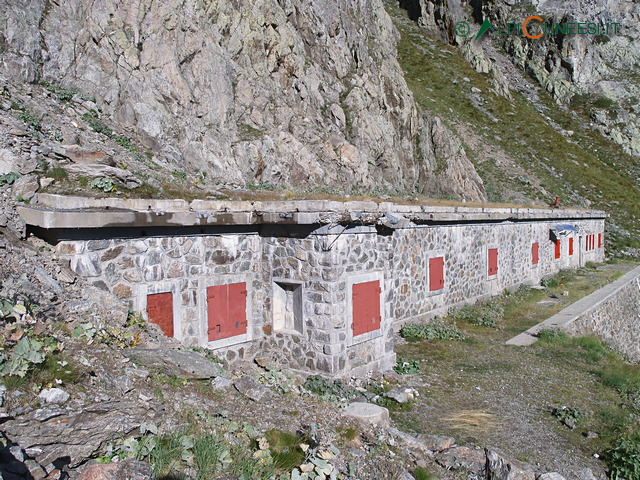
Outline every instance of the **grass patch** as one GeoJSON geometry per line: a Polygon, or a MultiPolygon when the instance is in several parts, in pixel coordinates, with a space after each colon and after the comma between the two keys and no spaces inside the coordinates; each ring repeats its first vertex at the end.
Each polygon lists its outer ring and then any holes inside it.
{"type": "Polygon", "coordinates": [[[273,429],[266,432],[265,436],[269,443],[271,455],[274,467],[278,470],[284,472],[288,472],[305,461],[305,453],[301,447],[302,443],[308,444],[308,440],[303,438],[296,434],[291,432],[283,431],[273,429]]]}

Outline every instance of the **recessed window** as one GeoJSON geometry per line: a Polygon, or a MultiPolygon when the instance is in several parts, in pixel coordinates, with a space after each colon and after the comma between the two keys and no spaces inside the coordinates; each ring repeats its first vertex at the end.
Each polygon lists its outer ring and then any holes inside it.
{"type": "Polygon", "coordinates": [[[279,331],[294,331],[302,333],[303,325],[302,302],[302,285],[282,282],[274,282],[273,293],[273,322],[274,330],[279,331]]]}
{"type": "Polygon", "coordinates": [[[380,309],[380,299],[381,289],[379,280],[369,282],[357,283],[352,285],[352,316],[353,322],[352,327],[354,336],[374,331],[380,329],[381,320],[380,309]]]}
{"type": "Polygon", "coordinates": [[[436,291],[444,289],[444,257],[437,257],[429,259],[429,291],[436,291]]]}

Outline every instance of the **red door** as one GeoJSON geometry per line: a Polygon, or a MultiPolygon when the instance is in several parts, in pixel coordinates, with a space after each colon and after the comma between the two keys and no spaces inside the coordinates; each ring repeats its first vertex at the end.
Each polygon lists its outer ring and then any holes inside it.
{"type": "Polygon", "coordinates": [[[600,233],[598,235],[598,248],[602,248],[602,241],[603,235],[604,234],[600,233]]]}
{"type": "Polygon", "coordinates": [[[377,279],[376,281],[366,282],[352,285],[352,314],[353,322],[352,327],[354,336],[377,330],[380,328],[381,319],[380,312],[380,296],[381,292],[380,283],[377,279]]]}
{"type": "Polygon", "coordinates": [[[165,293],[151,294],[147,296],[147,311],[148,319],[160,327],[166,337],[174,337],[173,314],[173,296],[171,292],[167,292],[165,293]]]}
{"type": "Polygon", "coordinates": [[[429,285],[430,291],[436,291],[444,288],[444,257],[438,257],[429,259],[429,285]]]}
{"type": "Polygon", "coordinates": [[[244,334],[246,334],[247,329],[246,308],[247,295],[246,282],[225,285],[213,286],[207,288],[208,330],[208,340],[212,341],[244,334]]]}
{"type": "Polygon", "coordinates": [[[532,244],[531,252],[532,254],[532,265],[537,265],[539,262],[539,243],[536,242],[532,244]]]}
{"type": "Polygon", "coordinates": [[[488,249],[488,275],[496,275],[498,272],[498,248],[488,249]]]}
{"type": "Polygon", "coordinates": [[[555,248],[554,257],[555,259],[559,259],[561,256],[561,241],[562,240],[558,239],[554,242],[555,244],[555,248]]]}
{"type": "Polygon", "coordinates": [[[569,240],[568,248],[569,250],[568,254],[571,256],[574,254],[574,239],[571,237],[569,240]]]}

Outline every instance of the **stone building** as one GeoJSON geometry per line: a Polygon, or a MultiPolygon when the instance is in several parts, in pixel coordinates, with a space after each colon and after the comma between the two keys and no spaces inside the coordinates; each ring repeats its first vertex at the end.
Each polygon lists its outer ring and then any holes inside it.
{"type": "Polygon", "coordinates": [[[94,284],[132,302],[134,308],[184,344],[212,348],[228,359],[249,358],[267,350],[291,368],[337,376],[389,368],[395,363],[394,333],[404,322],[424,320],[463,304],[524,284],[533,284],[563,268],[572,268],[604,259],[603,237],[605,214],[600,211],[563,209],[452,207],[365,202],[305,201],[275,201],[271,202],[96,199],[42,194],[35,205],[22,206],[19,211],[32,233],[50,241],[78,275],[88,278],[94,284]]]}

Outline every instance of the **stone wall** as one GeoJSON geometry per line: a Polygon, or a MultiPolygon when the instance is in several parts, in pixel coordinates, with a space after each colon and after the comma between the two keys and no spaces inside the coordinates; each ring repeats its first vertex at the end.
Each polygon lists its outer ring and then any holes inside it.
{"type": "Polygon", "coordinates": [[[631,361],[640,363],[640,267],[637,267],[623,277],[612,284],[612,291],[603,299],[594,303],[574,320],[564,328],[569,332],[576,335],[596,334],[614,349],[620,352],[631,361]]]}
{"type": "Polygon", "coordinates": [[[343,375],[390,368],[396,362],[393,347],[394,333],[404,322],[425,320],[458,304],[470,302],[522,284],[533,284],[563,268],[574,268],[588,261],[603,261],[604,251],[601,247],[584,252],[584,235],[603,233],[604,219],[581,219],[571,222],[581,228],[575,239],[574,255],[569,255],[567,238],[562,238],[560,259],[554,259],[554,243],[550,238],[550,231],[558,221],[479,222],[412,225],[408,228],[389,229],[373,225],[311,227],[302,233],[275,226],[238,233],[220,233],[95,240],[66,240],[59,242],[57,248],[79,275],[92,278],[94,284],[132,302],[134,309],[145,314],[148,294],[169,292],[173,294],[174,335],[188,345],[198,345],[214,349],[229,360],[267,355],[291,369],[321,372],[330,375],[343,375]],[[208,340],[207,287],[243,282],[247,285],[246,311],[248,323],[246,334],[213,341],[208,340]],[[380,284],[380,329],[354,336],[352,285],[372,281],[380,284]],[[429,289],[429,258],[444,257],[444,287],[436,292],[429,289]],[[488,276],[487,252],[489,248],[498,248],[498,273],[488,276]],[[534,241],[539,243],[539,263],[532,266],[531,245],[534,241]]]}

